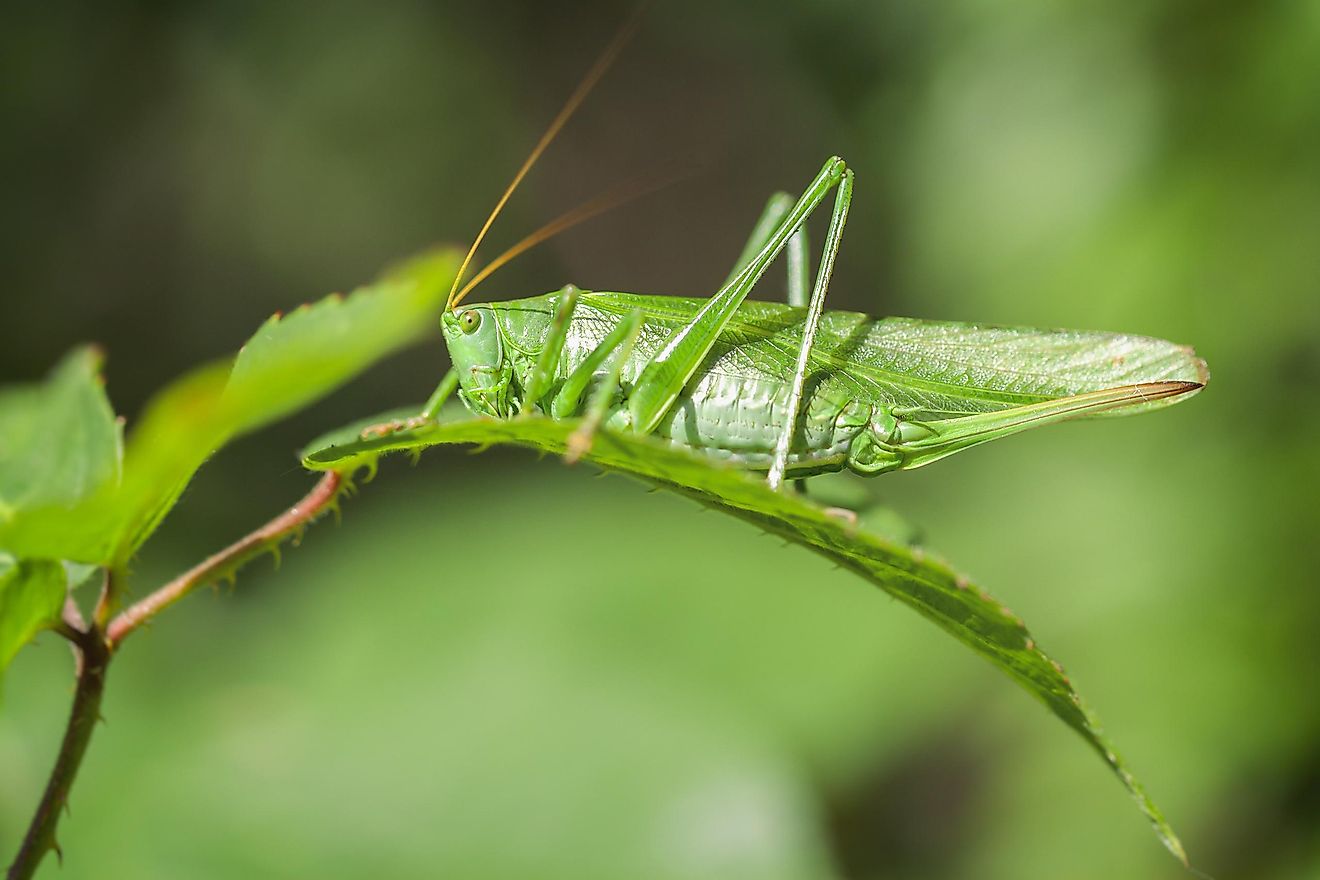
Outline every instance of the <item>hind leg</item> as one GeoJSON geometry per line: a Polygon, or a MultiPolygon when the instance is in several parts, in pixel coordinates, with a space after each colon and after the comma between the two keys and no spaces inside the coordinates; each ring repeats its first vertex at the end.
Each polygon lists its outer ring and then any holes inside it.
{"type": "MultiPolygon", "coordinates": [[[[776,228],[794,206],[794,198],[786,192],[776,192],[768,201],[739,257],[724,284],[729,284],[752,261],[773,235],[776,228]]],[[[809,281],[808,234],[804,224],[790,238],[784,250],[787,269],[787,301],[791,306],[804,307],[807,303],[809,281]]]]}
{"type": "Polygon", "coordinates": [[[846,168],[839,182],[821,262],[815,281],[802,332],[802,342],[793,376],[784,427],[778,439],[772,464],[766,480],[772,489],[782,488],[792,441],[796,434],[811,351],[818,326],[851,201],[854,178],[853,172],[846,168]]]}

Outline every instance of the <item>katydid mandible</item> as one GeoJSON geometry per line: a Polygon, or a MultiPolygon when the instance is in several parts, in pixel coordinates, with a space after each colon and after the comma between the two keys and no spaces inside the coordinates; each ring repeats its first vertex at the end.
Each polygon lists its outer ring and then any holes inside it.
{"type": "MultiPolygon", "coordinates": [[[[1020,328],[871,316],[823,309],[852,198],[854,175],[842,158],[829,159],[797,199],[781,192],[771,198],[727,280],[706,300],[581,290],[571,285],[540,296],[460,307],[463,296],[495,267],[543,236],[534,233],[458,291],[460,273],[442,316],[442,330],[453,365],[419,417],[430,421],[454,391],[471,412],[491,417],[582,417],[569,449],[570,460],[586,451],[596,430],[645,433],[743,468],[766,471],[769,486],[844,468],[865,476],[922,466],[969,447],[1030,428],[1072,418],[1141,411],[1187,398],[1205,385],[1206,367],[1190,348],[1152,338],[1114,333],[1020,328]],[[833,190],[835,195],[822,256],[809,292],[806,222],[833,190]],[[781,253],[788,263],[787,304],[748,301],[747,295],[781,253]]],[[[598,61],[520,169],[468,253],[469,259],[512,191],[614,57],[629,32],[626,28],[598,61]]]]}

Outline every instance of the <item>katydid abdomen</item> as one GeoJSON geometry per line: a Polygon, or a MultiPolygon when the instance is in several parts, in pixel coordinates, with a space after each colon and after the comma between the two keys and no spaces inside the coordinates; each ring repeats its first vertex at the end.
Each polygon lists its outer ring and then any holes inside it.
{"type": "MultiPolygon", "coordinates": [[[[715,365],[683,392],[672,410],[656,427],[655,434],[681,446],[752,469],[764,470],[770,467],[778,438],[787,423],[790,385],[781,378],[754,377],[732,374],[715,365]]],[[[789,473],[798,476],[843,469],[859,434],[870,429],[874,408],[860,401],[842,401],[827,393],[815,393],[805,399],[787,461],[789,473]]]]}

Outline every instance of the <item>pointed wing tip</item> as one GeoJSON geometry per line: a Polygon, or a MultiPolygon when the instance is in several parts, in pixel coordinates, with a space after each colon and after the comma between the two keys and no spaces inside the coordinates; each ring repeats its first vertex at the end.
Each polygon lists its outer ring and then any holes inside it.
{"type": "Polygon", "coordinates": [[[1191,395],[1200,391],[1206,384],[1201,381],[1177,380],[1166,380],[1156,382],[1142,383],[1131,386],[1132,398],[1128,403],[1154,402],[1191,395]]]}

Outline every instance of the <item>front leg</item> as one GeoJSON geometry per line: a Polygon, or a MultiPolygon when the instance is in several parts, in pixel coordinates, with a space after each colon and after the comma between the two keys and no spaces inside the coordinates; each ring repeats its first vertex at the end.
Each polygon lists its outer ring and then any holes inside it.
{"type": "Polygon", "coordinates": [[[443,406],[458,387],[458,373],[452,367],[444,376],[418,415],[405,419],[397,419],[386,422],[370,425],[362,430],[359,436],[363,439],[376,438],[434,423],[443,406]]]}
{"type": "Polygon", "coordinates": [[[424,422],[434,421],[445,403],[458,387],[459,379],[457,370],[451,368],[445,375],[424,406],[422,411],[417,418],[424,422]]]}

